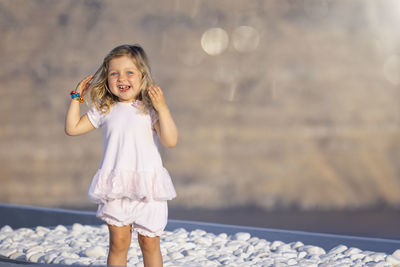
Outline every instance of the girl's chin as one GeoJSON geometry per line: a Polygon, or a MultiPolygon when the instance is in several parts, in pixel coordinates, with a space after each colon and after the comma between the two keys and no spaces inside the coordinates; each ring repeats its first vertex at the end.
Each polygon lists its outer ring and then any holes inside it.
{"type": "Polygon", "coordinates": [[[126,103],[132,102],[136,99],[135,98],[127,99],[119,98],[119,102],[128,102],[126,103]]]}
{"type": "Polygon", "coordinates": [[[133,94],[129,93],[129,94],[120,93],[118,96],[119,101],[122,102],[132,102],[137,98],[138,94],[133,94]]]}

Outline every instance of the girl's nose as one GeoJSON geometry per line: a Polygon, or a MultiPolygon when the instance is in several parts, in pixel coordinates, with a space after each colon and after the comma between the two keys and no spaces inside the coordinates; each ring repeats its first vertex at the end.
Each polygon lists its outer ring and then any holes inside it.
{"type": "Polygon", "coordinates": [[[125,81],[126,80],[125,75],[121,74],[122,75],[118,75],[118,81],[125,81]]]}

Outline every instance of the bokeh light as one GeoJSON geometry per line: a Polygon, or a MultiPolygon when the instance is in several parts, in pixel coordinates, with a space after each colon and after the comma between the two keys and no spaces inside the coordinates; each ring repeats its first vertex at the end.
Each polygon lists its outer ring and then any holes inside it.
{"type": "Polygon", "coordinates": [[[240,52],[249,52],[254,50],[258,47],[260,39],[260,35],[258,31],[254,28],[249,26],[241,26],[237,28],[233,31],[232,38],[232,42],[235,49],[240,52]]]}
{"type": "Polygon", "coordinates": [[[204,32],[201,39],[201,45],[203,49],[207,54],[212,55],[218,55],[225,51],[227,47],[229,42],[229,38],[227,33],[224,29],[220,28],[211,28],[204,32]]]}

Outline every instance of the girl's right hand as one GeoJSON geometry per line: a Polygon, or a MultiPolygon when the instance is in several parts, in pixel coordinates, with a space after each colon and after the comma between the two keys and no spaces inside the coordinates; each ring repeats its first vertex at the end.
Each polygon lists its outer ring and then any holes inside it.
{"type": "Polygon", "coordinates": [[[90,83],[94,76],[93,75],[89,75],[81,81],[79,83],[77,86],[75,91],[78,93],[80,93],[81,96],[84,96],[87,90],[90,85],[90,83]]]}

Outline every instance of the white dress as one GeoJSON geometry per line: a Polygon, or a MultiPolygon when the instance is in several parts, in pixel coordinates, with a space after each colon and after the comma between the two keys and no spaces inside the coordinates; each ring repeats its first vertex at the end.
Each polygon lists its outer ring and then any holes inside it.
{"type": "Polygon", "coordinates": [[[94,107],[90,108],[87,114],[89,119],[93,126],[97,128],[101,127],[104,143],[103,156],[100,166],[93,179],[88,190],[89,199],[98,204],[105,203],[111,200],[127,198],[131,200],[148,201],[159,201],[170,200],[177,196],[168,171],[163,166],[157,143],[157,134],[153,126],[158,119],[157,113],[153,110],[150,110],[149,114],[143,114],[139,109],[140,102],[136,101],[132,103],[118,102],[112,106],[110,112],[106,114],[101,113],[94,107]]]}

